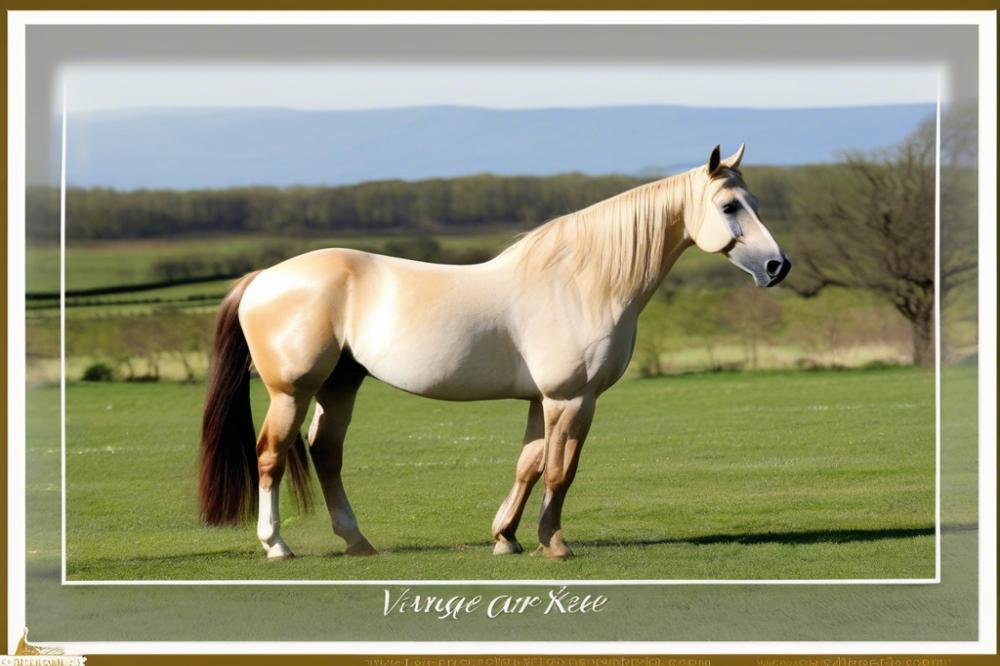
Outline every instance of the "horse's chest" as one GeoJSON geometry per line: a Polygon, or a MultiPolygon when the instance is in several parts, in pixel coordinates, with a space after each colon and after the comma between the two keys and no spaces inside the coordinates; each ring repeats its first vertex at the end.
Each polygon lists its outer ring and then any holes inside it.
{"type": "Polygon", "coordinates": [[[592,352],[588,355],[591,383],[597,392],[603,391],[620,379],[627,369],[632,357],[636,338],[636,328],[633,322],[616,328],[609,337],[603,339],[594,345],[592,352]]]}
{"type": "Polygon", "coordinates": [[[585,336],[579,335],[580,331],[567,328],[548,337],[544,343],[535,347],[529,355],[529,369],[542,395],[552,397],[575,396],[585,392],[600,393],[616,382],[626,370],[630,361],[635,340],[635,325],[627,323],[585,336]]]}

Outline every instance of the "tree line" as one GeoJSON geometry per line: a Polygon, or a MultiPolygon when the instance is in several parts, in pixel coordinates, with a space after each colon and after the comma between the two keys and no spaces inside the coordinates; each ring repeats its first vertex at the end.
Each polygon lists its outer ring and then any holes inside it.
{"type": "MultiPolygon", "coordinates": [[[[869,291],[892,305],[912,329],[915,364],[934,365],[934,313],[949,305],[959,287],[976,284],[977,117],[974,105],[956,105],[941,118],[940,135],[932,118],[899,144],[879,151],[846,153],[841,163],[793,168],[753,167],[745,169],[744,178],[761,203],[760,215],[788,249],[796,266],[785,285],[807,299],[830,287],[869,291]],[[934,226],[940,208],[940,244],[934,226]]],[[[161,237],[185,234],[268,232],[275,234],[400,231],[422,232],[460,228],[467,231],[490,224],[533,225],[586,206],[641,184],[643,180],[625,176],[590,176],[574,173],[548,177],[505,177],[486,175],[412,182],[382,181],[342,187],[244,188],[200,191],[73,189],[67,193],[67,237],[77,239],[105,239],[161,237]]],[[[30,237],[55,239],[58,234],[58,192],[36,187],[28,195],[28,232],[30,237]]],[[[441,261],[434,248],[407,247],[392,253],[420,250],[418,259],[441,261]]]]}
{"type": "MultiPolygon", "coordinates": [[[[250,233],[290,234],[375,233],[397,230],[437,231],[446,230],[470,230],[487,225],[512,225],[526,227],[583,208],[648,181],[626,176],[593,176],[577,173],[543,177],[480,175],[409,182],[396,180],[332,187],[246,187],[215,190],[144,190],[124,191],[102,188],[69,188],[66,199],[67,238],[79,240],[139,239],[183,235],[250,233]]],[[[54,241],[59,235],[59,192],[54,188],[36,186],[29,189],[26,203],[29,238],[54,241]]],[[[755,188],[769,218],[787,216],[790,169],[763,168],[752,170],[755,188]]]]}

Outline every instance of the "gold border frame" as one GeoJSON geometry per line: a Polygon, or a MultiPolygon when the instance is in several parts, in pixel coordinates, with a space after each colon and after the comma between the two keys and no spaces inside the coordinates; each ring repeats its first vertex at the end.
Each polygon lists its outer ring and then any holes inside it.
{"type": "MultiPolygon", "coordinates": [[[[475,0],[458,3],[453,0],[339,0],[331,3],[320,0],[289,0],[281,10],[693,10],[986,10],[1000,13],[1000,0],[956,0],[946,3],[939,0],[818,0],[806,6],[790,0],[718,0],[709,7],[694,0],[623,0],[613,7],[597,0],[475,0]]],[[[255,665],[290,660],[298,664],[343,664],[347,666],[372,666],[376,659],[388,666],[407,666],[414,660],[445,666],[484,666],[496,656],[467,654],[271,655],[217,655],[195,654],[159,655],[122,654],[87,656],[88,664],[122,666],[140,661],[151,666],[201,663],[255,665]]],[[[4,55],[8,48],[8,12],[22,10],[275,10],[274,3],[263,0],[140,0],[3,0],[3,12],[0,16],[4,55]]],[[[671,666],[671,662],[697,659],[712,666],[762,666],[762,660],[786,660],[789,665],[799,662],[794,654],[699,655],[695,654],[565,655],[517,655],[517,666],[607,666],[620,663],[624,666],[671,666]]],[[[981,666],[1000,664],[1000,655],[912,654],[810,654],[803,657],[816,666],[981,666]]],[[[8,309],[6,269],[0,299],[0,342],[4,347],[0,363],[5,378],[9,370],[7,351],[8,309]]],[[[8,544],[7,495],[3,493],[0,510],[3,532],[0,542],[0,562],[5,590],[9,589],[7,553],[8,544]]],[[[0,146],[6,156],[8,149],[8,79],[6,66],[0,68],[3,103],[0,146]]],[[[7,226],[8,179],[1,178],[0,188],[5,204],[0,215],[4,232],[0,238],[3,267],[7,268],[8,245],[7,226]]],[[[3,429],[3,451],[0,457],[0,478],[8,478],[7,446],[8,404],[5,399],[0,407],[0,425],[3,429]]],[[[7,646],[8,604],[6,598],[0,609],[0,639],[7,646]]]]}

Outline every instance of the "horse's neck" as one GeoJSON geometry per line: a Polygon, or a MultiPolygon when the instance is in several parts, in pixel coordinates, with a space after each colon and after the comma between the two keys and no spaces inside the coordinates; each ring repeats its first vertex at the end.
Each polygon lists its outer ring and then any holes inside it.
{"type": "Polygon", "coordinates": [[[669,246],[664,248],[664,257],[660,273],[657,279],[645,288],[640,290],[633,296],[628,304],[622,304],[635,311],[636,315],[645,307],[664,281],[676,262],[686,249],[692,245],[691,241],[686,238],[682,228],[676,239],[672,238],[668,240],[669,246]]]}
{"type": "Polygon", "coordinates": [[[624,310],[632,310],[637,315],[646,305],[658,289],[683,252],[693,244],[686,232],[686,216],[694,207],[690,172],[674,176],[681,180],[680,189],[671,203],[673,207],[665,217],[669,226],[663,247],[649,249],[655,252],[663,252],[658,275],[650,284],[639,285],[635,293],[631,294],[619,305],[624,310]]]}

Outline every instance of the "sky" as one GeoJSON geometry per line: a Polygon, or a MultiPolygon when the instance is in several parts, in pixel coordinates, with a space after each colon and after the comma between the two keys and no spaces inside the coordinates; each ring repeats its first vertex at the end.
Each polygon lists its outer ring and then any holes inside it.
{"type": "Polygon", "coordinates": [[[281,107],[308,110],[336,110],[449,104],[495,108],[572,107],[659,104],[694,106],[772,108],[872,105],[935,102],[937,93],[937,69],[926,65],[853,64],[849,66],[816,64],[688,65],[603,65],[543,64],[463,65],[454,63],[399,65],[336,62],[304,64],[205,64],[199,65],[99,64],[75,65],[62,73],[70,111],[171,107],[281,107]]]}

